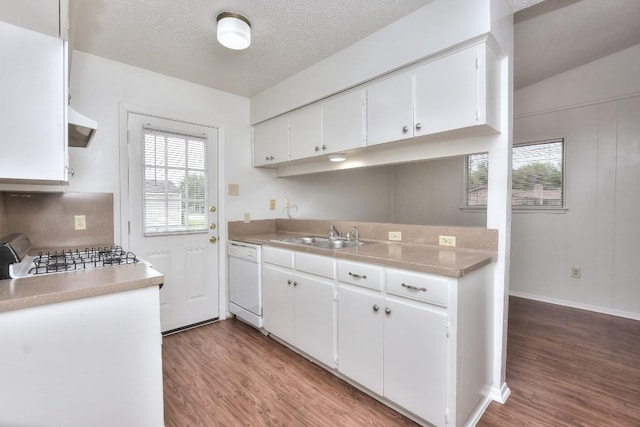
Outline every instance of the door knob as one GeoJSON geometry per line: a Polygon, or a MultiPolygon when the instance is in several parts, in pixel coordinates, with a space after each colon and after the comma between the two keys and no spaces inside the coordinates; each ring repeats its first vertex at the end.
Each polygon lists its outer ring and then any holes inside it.
{"type": "Polygon", "coordinates": [[[416,130],[420,130],[422,126],[421,127],[421,123],[417,123],[415,126],[416,130]]]}
{"type": "Polygon", "coordinates": [[[385,308],[385,313],[387,314],[391,314],[391,309],[388,307],[385,308]]]}
{"type": "Polygon", "coordinates": [[[209,226],[210,229],[212,230],[216,228],[216,225],[213,223],[212,222],[209,226]]]}
{"type": "Polygon", "coordinates": [[[209,239],[210,243],[212,243],[212,244],[217,242],[218,239],[214,236],[211,236],[209,239]]]}
{"type": "Polygon", "coordinates": [[[372,307],[373,311],[376,312],[379,310],[379,306],[376,304],[375,303],[372,307]]]}
{"type": "Polygon", "coordinates": [[[405,126],[402,128],[402,132],[405,133],[407,133],[409,128],[407,127],[409,126],[405,126]]]}
{"type": "Polygon", "coordinates": [[[209,211],[213,213],[214,212],[216,212],[216,207],[214,206],[210,206],[209,209],[209,211]]]}

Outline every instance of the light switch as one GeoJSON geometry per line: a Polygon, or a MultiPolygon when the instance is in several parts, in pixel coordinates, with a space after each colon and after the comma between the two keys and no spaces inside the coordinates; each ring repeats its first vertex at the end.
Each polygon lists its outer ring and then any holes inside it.
{"type": "Polygon", "coordinates": [[[85,215],[76,215],[75,214],[74,219],[75,230],[86,230],[86,219],[85,215]]]}

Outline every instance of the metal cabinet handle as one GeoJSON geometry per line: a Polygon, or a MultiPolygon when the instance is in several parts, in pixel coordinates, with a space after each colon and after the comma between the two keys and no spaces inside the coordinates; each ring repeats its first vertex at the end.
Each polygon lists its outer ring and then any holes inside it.
{"type": "Polygon", "coordinates": [[[325,144],[323,144],[322,147],[323,150],[326,150],[327,149],[327,145],[325,144]]]}
{"type": "Polygon", "coordinates": [[[385,308],[385,313],[387,314],[391,314],[391,309],[388,307],[385,308]]]}
{"type": "Polygon", "coordinates": [[[421,123],[417,123],[415,126],[416,130],[420,130],[422,126],[421,123]]]}
{"type": "Polygon", "coordinates": [[[372,307],[372,308],[374,312],[378,312],[379,310],[379,306],[376,304],[375,303],[372,307]]]}
{"type": "Polygon", "coordinates": [[[209,240],[212,244],[217,242],[218,239],[214,236],[211,236],[209,240]]]}
{"type": "Polygon", "coordinates": [[[291,280],[287,280],[287,284],[290,285],[292,284],[292,281],[291,280]]]}
{"type": "Polygon", "coordinates": [[[407,133],[409,129],[408,126],[404,126],[402,129],[402,131],[403,133],[407,133]]]}
{"type": "Polygon", "coordinates": [[[298,284],[297,281],[294,281],[293,284],[295,286],[299,285],[298,284]]]}
{"type": "Polygon", "coordinates": [[[316,152],[320,151],[320,147],[319,146],[315,146],[315,150],[316,152]]]}
{"type": "Polygon", "coordinates": [[[427,290],[427,288],[423,287],[419,288],[415,286],[411,285],[408,285],[404,283],[402,283],[401,286],[405,288],[418,291],[422,291],[426,292],[427,290]]]}
{"type": "Polygon", "coordinates": [[[365,275],[360,275],[355,273],[349,272],[348,271],[348,275],[349,275],[355,278],[360,278],[365,279],[368,277],[365,275]]]}

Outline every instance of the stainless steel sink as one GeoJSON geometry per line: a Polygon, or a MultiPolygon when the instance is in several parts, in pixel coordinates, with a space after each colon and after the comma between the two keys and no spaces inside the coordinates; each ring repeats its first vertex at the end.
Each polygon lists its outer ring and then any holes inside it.
{"type": "Polygon", "coordinates": [[[295,237],[278,240],[275,240],[279,242],[297,244],[328,249],[338,249],[359,246],[365,244],[365,242],[357,241],[349,241],[341,239],[334,239],[312,236],[304,236],[302,237],[295,237]]]}

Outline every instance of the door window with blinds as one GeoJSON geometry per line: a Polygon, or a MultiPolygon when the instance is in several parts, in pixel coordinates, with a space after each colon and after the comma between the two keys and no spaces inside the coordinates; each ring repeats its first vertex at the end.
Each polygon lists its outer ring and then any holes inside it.
{"type": "MultiPolygon", "coordinates": [[[[537,209],[564,208],[564,139],[548,140],[514,145],[512,157],[512,197],[511,204],[514,209],[537,209]]],[[[466,180],[465,203],[466,207],[486,207],[487,203],[488,175],[489,164],[488,153],[480,153],[467,156],[465,168],[466,180]]]]}
{"type": "Polygon", "coordinates": [[[205,221],[207,201],[207,138],[206,134],[188,135],[144,126],[143,131],[144,187],[143,200],[144,235],[156,235],[207,232],[205,221]]]}

